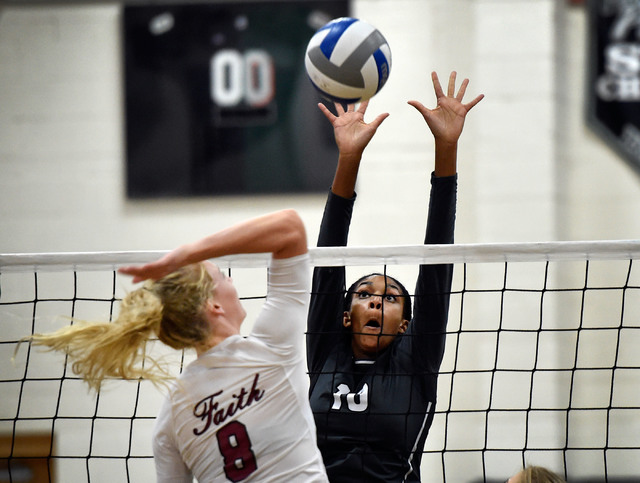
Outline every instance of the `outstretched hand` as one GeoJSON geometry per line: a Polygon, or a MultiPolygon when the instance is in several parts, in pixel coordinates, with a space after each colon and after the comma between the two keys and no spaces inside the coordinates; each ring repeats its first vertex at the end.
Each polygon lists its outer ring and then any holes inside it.
{"type": "Polygon", "coordinates": [[[437,102],[437,106],[433,109],[428,108],[418,101],[413,100],[407,102],[420,112],[427,123],[432,133],[437,141],[453,144],[457,143],[462,131],[467,113],[479,102],[483,99],[484,95],[479,95],[471,101],[465,104],[462,102],[469,82],[469,79],[464,79],[456,95],[455,91],[456,77],[455,71],[450,74],[446,96],[435,71],[431,75],[437,102]]]}
{"type": "Polygon", "coordinates": [[[377,116],[372,122],[368,123],[364,122],[364,116],[368,105],[368,101],[363,101],[356,110],[354,104],[348,105],[346,112],[342,105],[338,103],[335,104],[337,115],[335,115],[323,104],[319,102],[318,107],[333,126],[335,140],[341,156],[353,156],[359,159],[378,128],[384,120],[388,117],[389,113],[384,113],[377,116]]]}
{"type": "Polygon", "coordinates": [[[122,274],[133,276],[133,283],[141,282],[150,279],[155,281],[162,278],[176,270],[182,266],[177,260],[175,255],[175,251],[174,251],[167,254],[155,261],[142,265],[137,265],[125,266],[118,269],[118,272],[122,274]]]}

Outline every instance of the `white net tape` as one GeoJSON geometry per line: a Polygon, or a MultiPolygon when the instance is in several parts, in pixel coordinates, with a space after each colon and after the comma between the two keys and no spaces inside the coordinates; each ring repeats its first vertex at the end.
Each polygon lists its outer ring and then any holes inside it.
{"type": "MultiPolygon", "coordinates": [[[[408,265],[446,263],[473,263],[580,260],[633,259],[640,257],[640,241],[632,240],[610,241],[541,242],[441,245],[412,245],[353,247],[319,247],[309,248],[313,266],[332,266],[393,265],[408,265]]],[[[143,263],[155,260],[166,251],[122,251],[114,252],[23,253],[13,254],[0,254],[0,271],[22,271],[26,269],[43,268],[49,270],[90,269],[104,269],[134,263],[143,263]]],[[[217,258],[215,262],[223,268],[237,267],[242,268],[267,267],[268,254],[248,254],[217,258]]]]}

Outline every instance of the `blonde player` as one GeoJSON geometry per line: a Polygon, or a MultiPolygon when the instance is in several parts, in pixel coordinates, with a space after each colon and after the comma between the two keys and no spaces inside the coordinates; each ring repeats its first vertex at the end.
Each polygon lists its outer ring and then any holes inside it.
{"type": "Polygon", "coordinates": [[[32,342],[65,352],[72,358],[74,371],[98,390],[106,377],[134,379],[143,377],[158,381],[166,376],[156,364],[143,355],[145,341],[153,335],[174,349],[194,348],[198,356],[170,387],[156,423],[153,447],[158,482],[191,483],[193,477],[202,482],[250,481],[325,482],[327,478],[321,456],[316,445],[316,431],[308,400],[308,381],[304,365],[303,338],[310,291],[310,266],[304,225],[295,211],[285,210],[247,221],[171,251],[159,260],[145,265],[124,267],[118,271],[133,276],[133,282],[149,280],[143,287],[132,292],[123,300],[118,318],[112,323],[73,325],[52,334],[32,336],[32,342]],[[249,336],[240,336],[240,328],[246,315],[232,281],[207,259],[238,253],[254,253],[271,252],[267,298],[249,336]]]}

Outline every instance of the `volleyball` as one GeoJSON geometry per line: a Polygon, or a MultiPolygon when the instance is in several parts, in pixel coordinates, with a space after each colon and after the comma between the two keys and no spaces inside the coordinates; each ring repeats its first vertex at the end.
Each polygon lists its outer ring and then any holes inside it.
{"type": "Polygon", "coordinates": [[[305,56],[305,67],[310,81],[323,97],[342,104],[351,104],[367,100],[377,94],[388,80],[391,67],[391,50],[385,38],[375,27],[357,18],[343,17],[332,20],[318,30],[309,41],[305,56]]]}

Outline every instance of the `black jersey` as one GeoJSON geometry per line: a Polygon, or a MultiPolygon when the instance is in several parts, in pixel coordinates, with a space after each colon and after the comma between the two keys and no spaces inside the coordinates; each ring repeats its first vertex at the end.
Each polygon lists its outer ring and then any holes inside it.
{"type": "MultiPolygon", "coordinates": [[[[421,265],[414,295],[414,316],[405,333],[398,335],[392,344],[373,361],[355,361],[351,350],[350,331],[342,327],[345,286],[345,267],[317,267],[314,272],[311,303],[308,321],[308,365],[311,382],[310,400],[317,428],[318,442],[331,482],[420,481],[420,462],[427,434],[433,419],[436,401],[437,375],[443,357],[446,326],[453,269],[452,265],[421,265]]],[[[453,244],[457,180],[456,176],[437,178],[433,175],[425,244],[453,244]]],[[[354,199],[345,199],[330,193],[327,201],[319,235],[318,246],[346,246],[354,199]]]]}

